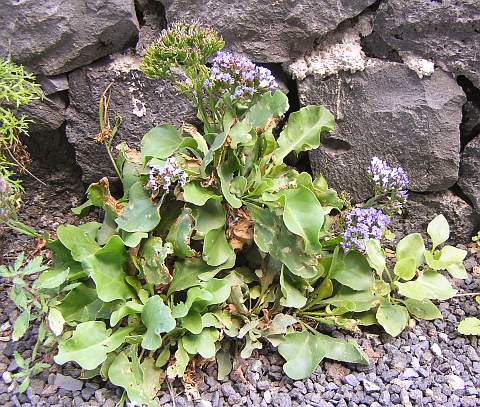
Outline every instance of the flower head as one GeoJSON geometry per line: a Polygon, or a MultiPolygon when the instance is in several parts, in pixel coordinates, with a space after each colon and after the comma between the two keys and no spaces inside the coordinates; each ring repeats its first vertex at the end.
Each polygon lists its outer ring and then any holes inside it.
{"type": "Polygon", "coordinates": [[[392,167],[386,162],[374,156],[368,169],[368,173],[377,188],[383,192],[399,191],[407,189],[409,182],[408,176],[402,167],[392,167]]]}
{"type": "Polygon", "coordinates": [[[172,183],[178,182],[181,187],[185,186],[188,178],[187,174],[178,166],[177,162],[175,157],[169,157],[166,162],[163,168],[160,169],[156,167],[150,167],[149,172],[149,176],[147,186],[152,192],[157,193],[160,189],[161,186],[164,192],[168,192],[172,183]]]}
{"type": "Polygon", "coordinates": [[[354,248],[365,252],[365,240],[372,239],[380,240],[382,238],[385,228],[390,222],[389,218],[379,209],[371,208],[355,208],[346,215],[347,227],[344,233],[341,245],[345,252],[354,248]]]}
{"type": "Polygon", "coordinates": [[[386,194],[388,195],[394,209],[400,209],[407,200],[408,196],[407,187],[408,189],[409,179],[404,169],[400,167],[392,167],[386,162],[377,157],[373,157],[368,170],[368,175],[375,185],[375,194],[386,194]]]}
{"type": "Polygon", "coordinates": [[[278,85],[270,70],[264,67],[257,66],[247,58],[227,52],[218,52],[212,61],[211,73],[210,78],[205,81],[204,86],[217,91],[222,94],[230,92],[233,99],[250,98],[259,93],[263,93],[277,89],[278,85]]]}

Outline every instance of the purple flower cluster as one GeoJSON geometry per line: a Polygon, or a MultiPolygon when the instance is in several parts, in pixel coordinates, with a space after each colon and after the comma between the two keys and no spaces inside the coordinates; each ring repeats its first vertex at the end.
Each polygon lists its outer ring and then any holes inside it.
{"type": "Polygon", "coordinates": [[[409,182],[408,176],[403,168],[399,167],[392,167],[386,162],[377,157],[373,157],[367,172],[375,185],[376,192],[385,193],[397,193],[406,201],[408,197],[407,190],[409,182]]]}
{"type": "Polygon", "coordinates": [[[346,215],[347,227],[344,233],[341,245],[345,252],[354,248],[365,252],[365,240],[372,239],[380,240],[386,227],[390,222],[389,218],[379,209],[371,208],[355,208],[346,215]]]}
{"type": "Polygon", "coordinates": [[[160,187],[162,186],[164,191],[167,192],[172,184],[173,183],[178,181],[178,182],[182,188],[186,184],[188,176],[178,165],[174,156],[167,159],[167,160],[163,168],[159,169],[155,167],[150,167],[149,174],[149,181],[148,179],[147,187],[155,193],[159,191],[160,187]]]}
{"type": "Polygon", "coordinates": [[[277,89],[278,85],[270,70],[264,67],[257,66],[247,58],[226,52],[218,52],[212,62],[211,77],[205,81],[205,87],[218,91],[222,94],[229,92],[234,99],[246,98],[250,98],[256,94],[277,89]]]}

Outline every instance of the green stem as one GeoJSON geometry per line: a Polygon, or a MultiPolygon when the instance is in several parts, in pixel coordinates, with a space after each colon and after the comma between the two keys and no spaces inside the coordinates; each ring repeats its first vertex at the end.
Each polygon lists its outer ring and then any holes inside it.
{"type": "Polygon", "coordinates": [[[115,171],[121,182],[123,182],[123,177],[119,169],[111,152],[111,143],[105,143],[106,150],[110,160],[115,170],[115,171]]]}

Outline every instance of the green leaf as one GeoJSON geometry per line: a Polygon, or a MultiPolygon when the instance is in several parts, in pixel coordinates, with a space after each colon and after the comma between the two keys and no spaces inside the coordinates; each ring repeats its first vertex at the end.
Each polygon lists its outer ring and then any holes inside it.
{"type": "Polygon", "coordinates": [[[151,284],[168,284],[171,280],[171,276],[169,270],[165,264],[165,261],[167,257],[172,251],[171,245],[168,243],[164,245],[162,239],[156,236],[153,236],[147,239],[142,248],[139,261],[147,282],[151,284]]]}
{"type": "Polygon", "coordinates": [[[110,326],[113,327],[123,318],[126,316],[141,313],[143,309],[144,305],[139,303],[135,301],[129,301],[122,305],[113,312],[110,317],[110,326]]]}
{"type": "Polygon", "coordinates": [[[185,317],[181,319],[181,326],[190,332],[194,334],[200,334],[203,328],[202,315],[200,315],[200,313],[194,311],[190,311],[185,317]]]}
{"type": "Polygon", "coordinates": [[[135,232],[131,233],[127,232],[123,232],[122,235],[122,239],[124,242],[125,246],[132,248],[139,246],[142,240],[146,238],[148,238],[148,233],[142,232],[135,232]]]}
{"type": "Polygon", "coordinates": [[[430,299],[447,300],[458,292],[452,288],[448,280],[442,275],[434,271],[428,270],[415,280],[402,283],[396,282],[399,293],[403,296],[421,301],[425,299],[430,299]]]}
{"type": "Polygon", "coordinates": [[[245,346],[242,350],[240,354],[240,358],[246,359],[250,358],[252,354],[255,349],[262,349],[263,346],[261,342],[258,341],[255,335],[247,335],[245,339],[245,346]]]}
{"type": "Polygon", "coordinates": [[[478,318],[472,317],[468,317],[463,320],[459,323],[458,329],[459,333],[463,335],[480,335],[480,319],[478,318]]]}
{"type": "Polygon", "coordinates": [[[355,251],[350,251],[341,259],[337,262],[330,276],[333,279],[355,290],[360,291],[369,289],[373,286],[374,278],[367,260],[363,255],[355,251]]]}
{"type": "Polygon", "coordinates": [[[95,288],[89,288],[83,284],[81,284],[67,294],[56,307],[60,310],[66,322],[76,321],[81,322],[103,318],[109,319],[112,304],[107,304],[97,298],[97,292],[95,288]]]}
{"type": "Polygon", "coordinates": [[[190,182],[185,185],[183,193],[183,197],[186,202],[192,203],[198,206],[203,206],[209,199],[213,199],[217,200],[221,199],[221,196],[214,193],[211,189],[201,186],[199,182],[190,182]]]}
{"type": "Polygon", "coordinates": [[[457,278],[465,278],[468,276],[465,271],[461,269],[464,268],[462,263],[468,252],[457,248],[452,246],[446,245],[440,251],[436,251],[433,255],[430,251],[425,251],[425,258],[428,265],[434,270],[445,270],[450,267],[454,274],[461,276],[457,278]],[[459,265],[459,267],[452,266],[454,265],[459,265]]]}
{"type": "Polygon", "coordinates": [[[158,356],[155,362],[155,366],[159,368],[163,367],[164,365],[168,363],[171,354],[169,345],[168,347],[167,345],[166,347],[164,347],[158,356]]]}
{"type": "Polygon", "coordinates": [[[90,321],[78,324],[71,338],[60,342],[58,348],[58,353],[54,358],[55,362],[61,365],[69,361],[73,361],[79,364],[83,369],[92,370],[101,365],[106,358],[108,353],[115,350],[124,343],[126,337],[133,328],[131,327],[120,328],[112,334],[110,329],[107,330],[104,322],[100,321],[90,321]]]}
{"type": "Polygon", "coordinates": [[[223,162],[219,165],[217,171],[219,179],[220,177],[221,187],[222,193],[226,201],[234,208],[240,208],[242,205],[242,201],[233,194],[230,190],[232,180],[234,176],[233,172],[234,170],[231,163],[233,161],[231,160],[223,162]]]}
{"type": "Polygon", "coordinates": [[[365,244],[366,246],[366,252],[367,256],[366,257],[369,264],[377,273],[377,275],[382,276],[384,270],[386,266],[386,259],[380,243],[377,239],[368,239],[365,244]]]}
{"type": "Polygon", "coordinates": [[[408,324],[409,315],[407,310],[404,306],[398,305],[394,305],[390,304],[387,300],[381,302],[376,314],[376,318],[378,322],[385,330],[389,334],[394,337],[399,335],[408,324]]]}
{"type": "Polygon", "coordinates": [[[326,132],[333,131],[334,127],[334,117],[324,106],[306,106],[295,112],[290,115],[288,121],[286,128],[281,132],[278,141],[279,147],[274,152],[275,160],[277,163],[282,162],[285,157],[292,151],[299,152],[311,150],[319,147],[320,143],[320,136],[321,132],[326,132]]]}
{"type": "Polygon", "coordinates": [[[160,334],[169,332],[175,328],[176,323],[172,316],[170,308],[165,304],[160,296],[156,295],[149,298],[147,302],[144,305],[141,316],[144,324],[147,328],[147,331],[144,336],[142,343],[142,348],[149,350],[157,350],[161,345],[161,339],[160,334]]]}
{"type": "Polygon", "coordinates": [[[306,331],[301,332],[295,332],[285,335],[278,347],[278,352],[287,361],[283,366],[284,372],[291,378],[295,380],[301,380],[306,378],[313,373],[321,361],[326,355],[326,350],[322,345],[321,341],[315,336],[306,331]]]}
{"type": "Polygon", "coordinates": [[[89,222],[79,225],[78,227],[88,235],[92,240],[95,240],[97,233],[97,232],[102,225],[98,222],[94,221],[90,222],[89,222]]]}
{"type": "Polygon", "coordinates": [[[175,269],[173,274],[173,278],[168,290],[167,295],[168,296],[175,292],[185,290],[189,288],[200,284],[199,275],[212,269],[201,258],[192,258],[181,261],[175,261],[175,269]]]}
{"type": "Polygon", "coordinates": [[[368,357],[361,349],[355,341],[351,340],[347,341],[342,339],[332,337],[322,334],[316,334],[316,339],[320,342],[322,349],[324,349],[326,358],[338,361],[351,363],[355,363],[367,365],[369,364],[368,357]]]}
{"type": "Polygon", "coordinates": [[[176,377],[183,377],[186,368],[188,364],[190,359],[188,354],[185,350],[182,344],[182,341],[179,341],[177,346],[178,346],[177,350],[175,353],[175,362],[167,367],[167,378],[173,379],[176,377]]]}
{"type": "Polygon", "coordinates": [[[319,234],[324,222],[324,210],[314,194],[307,187],[301,186],[299,188],[285,191],[285,203],[284,207],[283,220],[286,226],[290,231],[302,237],[305,241],[305,251],[308,253],[318,252],[322,249],[319,240],[319,234]]]}
{"type": "Polygon", "coordinates": [[[227,378],[231,371],[233,366],[232,361],[230,355],[227,351],[222,348],[216,353],[217,369],[217,379],[219,380],[223,380],[227,378]]]}
{"type": "Polygon", "coordinates": [[[285,271],[283,266],[280,277],[280,285],[283,296],[284,297],[280,300],[280,304],[285,307],[291,307],[299,309],[303,307],[306,303],[307,299],[300,290],[297,289],[298,285],[288,271],[285,271]]]}
{"type": "Polygon", "coordinates": [[[214,357],[216,352],[215,342],[219,339],[219,333],[216,329],[212,328],[204,328],[199,335],[187,334],[182,337],[182,343],[184,348],[188,353],[193,355],[198,354],[206,359],[210,359],[214,357]]]}
{"type": "Polygon", "coordinates": [[[48,265],[42,265],[43,260],[43,256],[37,256],[27,263],[27,264],[23,269],[21,273],[24,277],[25,276],[42,272],[48,269],[48,265]]]}
{"type": "Polygon", "coordinates": [[[172,315],[176,318],[182,318],[186,316],[191,308],[199,312],[203,312],[208,306],[222,303],[226,301],[230,295],[231,291],[231,282],[227,279],[215,279],[213,278],[207,282],[203,282],[200,287],[192,287],[187,292],[187,297],[185,303],[178,303],[172,310],[172,315]]]}
{"type": "Polygon", "coordinates": [[[129,190],[129,202],[126,206],[121,216],[116,219],[116,222],[120,228],[127,232],[149,232],[155,228],[159,224],[160,220],[158,209],[151,201],[141,182],[135,182],[129,190]]]}
{"type": "Polygon", "coordinates": [[[221,148],[224,144],[226,140],[227,136],[227,132],[221,132],[223,133],[216,134],[213,142],[208,152],[205,156],[201,163],[200,172],[203,177],[206,177],[206,169],[207,167],[213,160],[215,152],[221,148]]]}
{"type": "Polygon", "coordinates": [[[65,269],[51,269],[46,271],[39,275],[37,279],[33,282],[32,288],[36,290],[47,289],[51,289],[59,287],[63,283],[65,282],[67,278],[69,273],[69,268],[65,269]]]}
{"type": "Polygon", "coordinates": [[[231,140],[231,148],[236,149],[238,145],[243,145],[248,144],[252,141],[253,137],[250,133],[252,129],[251,124],[246,121],[240,121],[233,126],[230,130],[228,134],[231,140]]]}
{"type": "Polygon", "coordinates": [[[91,201],[89,200],[87,200],[87,201],[80,205],[71,209],[71,212],[77,216],[79,217],[83,217],[87,215],[89,213],[90,209],[93,205],[91,201]]]}
{"type": "Polygon", "coordinates": [[[278,90],[273,93],[268,92],[262,95],[258,101],[258,102],[253,105],[246,114],[244,120],[250,124],[252,128],[264,128],[272,117],[281,117],[289,108],[288,98],[282,91],[278,90]]]}
{"type": "Polygon", "coordinates": [[[265,331],[265,336],[278,335],[287,333],[288,327],[299,322],[296,318],[290,315],[280,313],[275,315],[271,322],[269,329],[265,331]]]}
{"type": "Polygon", "coordinates": [[[468,274],[463,263],[457,263],[455,264],[451,264],[446,268],[449,273],[453,278],[464,279],[468,278],[468,274]]]}
{"type": "Polygon", "coordinates": [[[132,293],[125,280],[126,275],[124,268],[127,258],[127,254],[121,238],[115,235],[108,242],[105,246],[92,255],[83,260],[82,264],[93,280],[94,280],[99,298],[104,302],[108,302],[119,299],[126,299],[131,297],[132,293]]]}
{"type": "Polygon", "coordinates": [[[81,262],[85,258],[93,254],[101,248],[86,232],[75,226],[71,225],[66,226],[60,225],[57,230],[57,236],[60,241],[71,253],[74,260],[81,262]]]}
{"type": "Polygon", "coordinates": [[[152,407],[157,404],[152,400],[156,395],[159,389],[161,382],[161,370],[155,367],[153,358],[149,357],[145,359],[141,365],[138,365],[138,361],[130,361],[126,353],[121,351],[112,362],[108,370],[108,377],[112,384],[124,388],[127,393],[129,399],[132,404],[137,405],[152,407]]]}
{"type": "Polygon", "coordinates": [[[450,230],[447,219],[442,215],[438,215],[430,222],[427,228],[427,232],[431,238],[432,244],[432,252],[440,244],[444,243],[449,238],[450,230]]]}
{"type": "Polygon", "coordinates": [[[175,256],[182,258],[193,257],[196,253],[190,246],[190,241],[193,230],[193,218],[191,214],[191,210],[189,208],[185,208],[175,222],[170,227],[169,233],[166,238],[166,241],[172,244],[175,256]]]}
{"type": "Polygon", "coordinates": [[[304,244],[301,238],[291,233],[285,225],[282,219],[267,208],[263,209],[253,206],[249,206],[252,217],[255,222],[254,233],[254,240],[260,250],[271,254],[271,256],[286,265],[290,272],[298,276],[305,278],[311,278],[317,275],[318,271],[317,269],[318,261],[314,256],[310,256],[305,253],[304,244]]]}
{"type": "Polygon", "coordinates": [[[56,308],[51,307],[49,311],[48,316],[47,318],[49,327],[54,334],[55,336],[59,336],[62,334],[63,328],[65,321],[61,312],[56,308]]]}
{"type": "Polygon", "coordinates": [[[204,241],[203,254],[203,258],[208,265],[214,266],[218,266],[226,262],[234,253],[233,249],[230,246],[226,238],[224,229],[222,228],[210,230],[206,235],[204,241]]]}
{"type": "Polygon", "coordinates": [[[178,131],[175,127],[169,124],[165,124],[160,126],[159,126],[152,129],[146,133],[141,142],[141,152],[142,160],[145,162],[152,157],[160,159],[164,159],[170,157],[180,146],[183,140],[178,131]]]}
{"type": "Polygon", "coordinates": [[[358,312],[369,311],[372,307],[374,302],[378,301],[378,297],[373,294],[371,290],[359,291],[354,291],[347,287],[343,286],[339,290],[334,297],[329,298],[322,301],[321,304],[331,305],[337,307],[348,308],[349,311],[358,312]]]}
{"type": "Polygon", "coordinates": [[[196,221],[195,224],[195,229],[200,236],[206,235],[210,230],[214,229],[218,229],[224,226],[226,221],[226,213],[221,201],[212,199],[207,201],[205,205],[200,207],[194,208],[193,215],[196,221]]]}
{"type": "Polygon", "coordinates": [[[418,233],[414,233],[408,235],[401,239],[397,245],[396,250],[396,257],[397,261],[406,258],[411,258],[415,259],[416,268],[423,264],[424,260],[425,245],[422,236],[418,233]]]}
{"type": "Polygon", "coordinates": [[[411,280],[415,276],[416,270],[416,260],[412,257],[405,257],[397,261],[394,267],[394,273],[399,277],[405,280],[411,280]]]}
{"type": "Polygon", "coordinates": [[[426,299],[421,301],[409,298],[405,300],[405,304],[410,314],[411,314],[420,319],[429,320],[437,319],[442,317],[442,316],[439,310],[430,300],[426,299]]]}
{"type": "Polygon", "coordinates": [[[13,329],[12,340],[15,342],[22,338],[25,334],[29,326],[30,318],[30,311],[29,309],[25,309],[16,319],[14,323],[13,329]]]}

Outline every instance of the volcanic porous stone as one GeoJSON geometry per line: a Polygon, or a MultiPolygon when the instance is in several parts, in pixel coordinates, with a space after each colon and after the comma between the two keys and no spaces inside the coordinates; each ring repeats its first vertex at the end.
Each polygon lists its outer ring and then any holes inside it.
{"type": "Polygon", "coordinates": [[[396,235],[398,239],[408,234],[416,232],[425,232],[428,224],[436,215],[443,214],[448,220],[450,227],[450,235],[449,244],[456,244],[468,242],[480,225],[480,218],[469,204],[448,190],[426,194],[411,193],[409,199],[403,211],[401,216],[394,216],[392,220],[391,228],[396,235]]]}
{"type": "Polygon", "coordinates": [[[5,57],[11,55],[14,61],[25,65],[36,72],[52,75],[70,71],[81,66],[88,64],[99,58],[120,50],[135,39],[138,33],[138,25],[133,0],[78,0],[67,2],[63,0],[45,0],[40,3],[35,0],[3,0],[1,4],[0,21],[0,56],[5,57]]]}
{"type": "Polygon", "coordinates": [[[465,97],[462,90],[450,76],[441,70],[436,70],[432,76],[421,79],[403,64],[375,59],[370,59],[365,70],[354,74],[344,73],[323,81],[310,76],[299,84],[300,105],[320,104],[330,109],[336,118],[337,128],[332,134],[322,136],[322,144],[319,149],[309,152],[313,172],[323,174],[334,188],[347,191],[355,202],[361,201],[372,195],[372,187],[367,177],[367,169],[372,157],[377,156],[395,165],[401,165],[408,173],[410,180],[410,189],[416,191],[434,191],[443,190],[455,184],[458,178],[460,143],[459,126],[465,97]]]}
{"type": "Polygon", "coordinates": [[[424,58],[433,60],[435,64],[448,71],[467,76],[476,86],[480,88],[480,60],[476,51],[480,48],[480,4],[479,0],[449,1],[395,0],[388,0],[380,6],[375,22],[375,31],[379,33],[387,43],[397,50],[412,52],[424,58]]]}
{"type": "Polygon", "coordinates": [[[47,97],[42,100],[36,100],[28,104],[23,106],[19,109],[19,113],[23,114],[33,121],[29,124],[28,130],[30,134],[37,133],[42,133],[54,131],[61,127],[65,120],[65,106],[60,99],[52,99],[47,97]]]}
{"type": "Polygon", "coordinates": [[[340,22],[356,16],[376,1],[372,0],[341,0],[337,1],[327,0],[287,0],[273,1],[255,0],[251,1],[235,0],[226,2],[221,0],[161,0],[165,7],[168,24],[176,20],[189,21],[195,20],[212,27],[221,33],[227,44],[226,48],[243,54],[258,62],[284,62],[312,48],[315,40],[336,28],[340,22]]]}
{"type": "Polygon", "coordinates": [[[480,213],[480,136],[477,137],[467,144],[462,154],[460,171],[460,175],[458,183],[463,192],[469,198],[477,212],[480,213]]]}
{"type": "Polygon", "coordinates": [[[105,88],[112,82],[110,103],[109,108],[112,127],[116,113],[122,117],[122,122],[113,145],[123,141],[131,147],[138,147],[141,139],[146,132],[157,125],[168,123],[179,126],[185,121],[192,121],[195,115],[193,108],[182,96],[178,95],[171,83],[163,80],[151,80],[146,78],[137,70],[139,62],[138,58],[132,55],[125,54],[116,56],[109,61],[103,61],[75,71],[69,76],[69,86],[70,105],[67,111],[67,135],[69,142],[74,146],[77,164],[82,168],[84,182],[96,181],[103,176],[113,176],[114,172],[103,145],[98,144],[93,140],[99,132],[98,113],[99,100],[105,88]]]}

